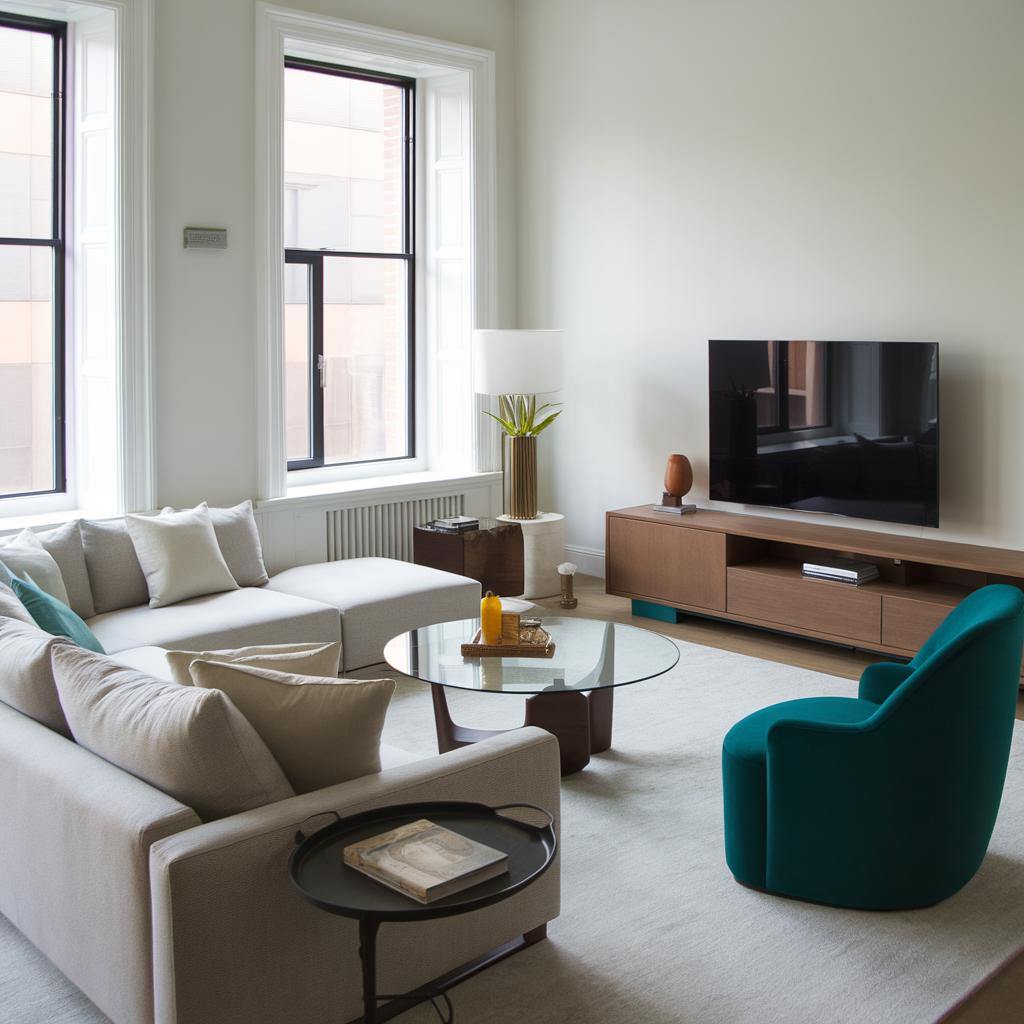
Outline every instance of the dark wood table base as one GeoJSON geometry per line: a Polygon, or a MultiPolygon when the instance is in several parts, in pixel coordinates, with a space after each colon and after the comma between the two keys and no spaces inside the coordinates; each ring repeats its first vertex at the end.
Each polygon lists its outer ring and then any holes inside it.
{"type": "MultiPolygon", "coordinates": [[[[586,767],[592,755],[605,751],[611,747],[614,687],[604,687],[586,692],[557,688],[527,697],[524,726],[537,726],[551,732],[559,741],[562,776],[570,775],[586,767]]],[[[433,704],[439,752],[443,753],[512,730],[484,730],[462,727],[453,722],[448,707],[443,684],[431,683],[433,704]]]]}

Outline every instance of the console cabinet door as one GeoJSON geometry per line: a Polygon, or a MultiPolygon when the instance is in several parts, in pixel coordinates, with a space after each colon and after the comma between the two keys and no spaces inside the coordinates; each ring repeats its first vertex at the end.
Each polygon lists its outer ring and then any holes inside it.
{"type": "Polygon", "coordinates": [[[670,606],[686,606],[722,611],[726,609],[726,536],[722,533],[610,516],[608,523],[607,575],[608,590],[670,606]]]}

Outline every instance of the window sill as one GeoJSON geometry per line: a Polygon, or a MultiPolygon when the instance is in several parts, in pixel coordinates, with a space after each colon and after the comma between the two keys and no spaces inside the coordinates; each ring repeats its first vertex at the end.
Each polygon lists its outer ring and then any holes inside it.
{"type": "Polygon", "coordinates": [[[105,520],[118,517],[116,510],[91,510],[73,509],[71,510],[58,510],[30,515],[21,515],[5,517],[0,514],[0,535],[15,534],[26,528],[38,529],[55,528],[77,519],[105,520]]]}
{"type": "Polygon", "coordinates": [[[323,508],[355,507],[370,504],[385,504],[393,501],[435,496],[446,491],[462,489],[481,489],[502,485],[502,472],[458,473],[424,471],[348,481],[337,481],[289,487],[286,496],[258,501],[255,508],[261,512],[312,510],[323,508]]]}

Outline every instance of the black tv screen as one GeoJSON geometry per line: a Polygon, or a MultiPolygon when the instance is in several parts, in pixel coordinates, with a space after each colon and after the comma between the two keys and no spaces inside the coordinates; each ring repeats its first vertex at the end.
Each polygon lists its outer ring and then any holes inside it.
{"type": "Polygon", "coordinates": [[[710,499],[933,527],[938,527],[938,344],[899,342],[711,340],[709,350],[710,499]]]}

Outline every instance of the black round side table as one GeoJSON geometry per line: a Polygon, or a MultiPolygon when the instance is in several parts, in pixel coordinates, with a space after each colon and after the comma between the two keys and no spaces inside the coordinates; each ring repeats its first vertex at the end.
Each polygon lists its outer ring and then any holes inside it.
{"type": "Polygon", "coordinates": [[[407,999],[410,1006],[442,993],[450,984],[434,990],[419,990],[400,996],[378,996],[376,985],[376,936],[381,922],[427,920],[470,912],[503,901],[536,881],[551,866],[557,847],[552,814],[529,804],[512,804],[493,807],[475,803],[450,801],[415,803],[384,807],[341,819],[308,837],[292,852],[288,865],[289,879],[301,897],[320,909],[359,921],[365,1024],[376,1024],[379,999],[407,999]],[[508,872],[425,905],[374,880],[343,863],[343,848],[422,818],[508,854],[508,872]],[[498,812],[529,808],[548,817],[547,825],[534,826],[498,812]]]}

